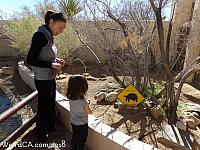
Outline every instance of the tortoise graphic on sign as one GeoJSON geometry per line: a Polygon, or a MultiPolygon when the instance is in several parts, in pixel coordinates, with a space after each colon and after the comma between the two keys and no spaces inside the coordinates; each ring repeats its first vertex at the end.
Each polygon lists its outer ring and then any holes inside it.
{"type": "Polygon", "coordinates": [[[128,93],[130,94],[123,96],[126,97],[126,101],[129,102],[130,102],[130,100],[137,102],[138,97],[137,96],[137,95],[133,93],[128,93]]]}
{"type": "Polygon", "coordinates": [[[137,90],[132,84],[129,84],[122,92],[118,94],[117,98],[125,105],[135,106],[141,103],[144,99],[144,98],[137,90]]]}

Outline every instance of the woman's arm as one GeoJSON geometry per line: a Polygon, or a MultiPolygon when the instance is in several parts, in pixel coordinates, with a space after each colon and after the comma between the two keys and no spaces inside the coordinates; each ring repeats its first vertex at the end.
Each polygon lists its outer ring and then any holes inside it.
{"type": "Polygon", "coordinates": [[[39,32],[37,32],[33,34],[31,46],[30,48],[27,56],[27,60],[26,60],[28,64],[36,67],[47,68],[48,68],[52,67],[52,63],[51,62],[39,60],[38,57],[43,47],[47,45],[48,43],[48,41],[46,37],[43,33],[39,32]]]}

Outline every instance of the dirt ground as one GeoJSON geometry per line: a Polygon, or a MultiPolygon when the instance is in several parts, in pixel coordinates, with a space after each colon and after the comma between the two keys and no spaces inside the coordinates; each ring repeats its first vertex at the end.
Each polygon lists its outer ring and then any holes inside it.
{"type": "MultiPolygon", "coordinates": [[[[161,128],[161,124],[167,124],[164,118],[160,117],[162,118],[156,119],[158,120],[153,119],[151,115],[147,114],[145,110],[141,108],[139,110],[135,111],[118,111],[120,110],[114,108],[113,105],[98,105],[94,97],[96,92],[97,92],[101,89],[109,88],[114,86],[117,87],[118,85],[111,76],[107,76],[105,81],[99,81],[101,80],[93,81],[88,81],[89,87],[87,94],[87,98],[91,100],[91,104],[93,112],[93,115],[99,119],[106,124],[107,124],[116,129],[132,137],[149,144],[153,145],[158,148],[163,150],[166,149],[174,149],[173,147],[169,148],[157,142],[156,137],[157,131],[161,128]]],[[[57,80],[57,88],[60,93],[65,94],[66,90],[67,83],[68,77],[71,75],[67,75],[67,78],[62,80],[57,80]]]]}

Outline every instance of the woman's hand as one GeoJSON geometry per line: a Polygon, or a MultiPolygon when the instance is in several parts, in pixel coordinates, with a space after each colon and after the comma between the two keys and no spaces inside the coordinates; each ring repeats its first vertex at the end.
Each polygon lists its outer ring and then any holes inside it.
{"type": "Polygon", "coordinates": [[[60,63],[54,62],[56,63],[52,63],[52,68],[56,69],[57,70],[61,70],[62,66],[60,63]]]}
{"type": "Polygon", "coordinates": [[[61,69],[65,64],[65,63],[64,59],[62,59],[56,58],[56,62],[60,64],[61,64],[61,69]]]}

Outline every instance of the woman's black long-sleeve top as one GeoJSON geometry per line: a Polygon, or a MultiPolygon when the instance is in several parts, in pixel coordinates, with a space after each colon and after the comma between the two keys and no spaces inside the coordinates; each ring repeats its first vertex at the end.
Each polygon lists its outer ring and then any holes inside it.
{"type": "MultiPolygon", "coordinates": [[[[26,61],[29,65],[37,67],[46,68],[51,68],[52,64],[52,62],[45,61],[38,59],[38,57],[43,47],[47,45],[48,44],[48,40],[46,36],[41,32],[35,32],[32,38],[32,42],[28,53],[26,61]]],[[[46,25],[44,25],[47,30],[51,32],[48,26],[46,25]]]]}

